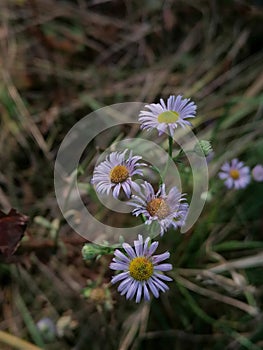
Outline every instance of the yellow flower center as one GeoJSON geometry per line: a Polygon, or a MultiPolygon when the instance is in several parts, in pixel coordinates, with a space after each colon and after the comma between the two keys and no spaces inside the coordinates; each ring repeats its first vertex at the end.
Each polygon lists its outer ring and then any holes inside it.
{"type": "Polygon", "coordinates": [[[142,281],[148,280],[153,274],[154,269],[153,266],[152,262],[145,257],[136,257],[130,262],[129,269],[131,277],[133,277],[135,280],[142,281]]]}
{"type": "Polygon", "coordinates": [[[239,171],[235,169],[231,169],[229,173],[233,180],[235,180],[239,179],[240,175],[239,171]]]}
{"type": "Polygon", "coordinates": [[[158,218],[159,219],[163,219],[167,217],[170,213],[170,208],[169,206],[163,198],[156,198],[152,200],[147,204],[146,208],[148,212],[151,216],[155,216],[155,214],[158,218]]]}
{"type": "Polygon", "coordinates": [[[175,123],[179,118],[179,113],[178,113],[174,111],[166,111],[159,114],[157,119],[159,123],[175,123]]]}
{"type": "Polygon", "coordinates": [[[129,176],[129,172],[125,165],[118,165],[111,169],[110,174],[110,179],[112,183],[117,183],[124,182],[129,176]]]}

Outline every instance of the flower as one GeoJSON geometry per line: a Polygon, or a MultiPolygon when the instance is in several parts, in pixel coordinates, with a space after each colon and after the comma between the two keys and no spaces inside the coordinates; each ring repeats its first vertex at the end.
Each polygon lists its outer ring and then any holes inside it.
{"type": "Polygon", "coordinates": [[[145,181],[141,186],[141,190],[139,195],[132,195],[132,198],[129,204],[135,207],[135,208],[132,212],[133,215],[138,216],[141,214],[146,218],[145,224],[149,225],[154,221],[159,222],[161,236],[167,231],[169,227],[177,228],[184,225],[185,221],[188,211],[188,203],[182,203],[185,199],[183,195],[179,192],[176,186],[171,188],[167,196],[165,189],[165,184],[162,184],[159,188],[158,192],[155,194],[154,190],[151,184],[145,181]]]}
{"type": "Polygon", "coordinates": [[[132,299],[136,294],[136,303],[141,302],[142,294],[146,302],[150,300],[149,288],[155,298],[159,298],[159,291],[164,292],[170,288],[162,281],[172,281],[171,278],[163,274],[163,271],[168,271],[172,269],[172,264],[160,263],[170,257],[170,253],[166,252],[158,255],[153,255],[157,248],[159,243],[157,242],[150,243],[150,238],[148,237],[144,242],[142,235],[138,235],[138,240],[134,240],[134,249],[127,243],[123,243],[122,246],[126,254],[122,253],[119,249],[115,249],[113,260],[110,265],[111,270],[124,271],[112,278],[111,282],[114,283],[122,281],[118,287],[118,291],[123,295],[126,295],[127,300],[132,299]]]}
{"type": "Polygon", "coordinates": [[[252,175],[255,181],[262,182],[263,180],[263,166],[259,164],[255,166],[252,170],[252,175]]]}
{"type": "Polygon", "coordinates": [[[93,176],[90,182],[95,185],[96,191],[101,194],[106,193],[109,195],[110,191],[113,190],[113,197],[117,199],[120,193],[121,188],[129,199],[131,195],[131,189],[138,191],[139,185],[132,180],[132,176],[136,174],[139,175],[143,175],[142,170],[137,168],[147,164],[137,163],[143,157],[139,156],[132,156],[132,152],[131,150],[126,160],[126,154],[128,150],[121,152],[113,152],[107,156],[106,160],[99,164],[94,170],[93,176]]]}
{"type": "Polygon", "coordinates": [[[191,118],[195,117],[196,111],[196,106],[194,102],[190,102],[189,103],[190,99],[183,99],[181,95],[175,96],[173,95],[168,98],[166,105],[163,99],[160,99],[160,103],[154,104],[156,103],[149,104],[144,106],[150,111],[141,111],[139,115],[139,120],[142,124],[141,127],[142,129],[151,130],[156,127],[160,135],[166,132],[173,136],[175,129],[179,126],[184,127],[192,124],[188,121],[184,119],[191,118]]]}
{"type": "Polygon", "coordinates": [[[44,317],[37,322],[36,326],[41,335],[47,343],[48,342],[53,342],[56,337],[57,329],[56,331],[56,326],[53,320],[47,317],[44,317]]]}
{"type": "Polygon", "coordinates": [[[250,170],[248,166],[244,166],[244,162],[237,160],[239,159],[233,159],[230,163],[226,162],[221,168],[221,173],[220,171],[218,175],[220,179],[225,180],[224,183],[226,187],[230,189],[231,188],[239,189],[244,188],[249,184],[250,180],[250,176],[249,174],[250,170]]]}

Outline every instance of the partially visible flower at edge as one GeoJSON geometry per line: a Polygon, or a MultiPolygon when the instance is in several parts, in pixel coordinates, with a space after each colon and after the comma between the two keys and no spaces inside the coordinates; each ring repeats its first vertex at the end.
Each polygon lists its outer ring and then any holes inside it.
{"type": "Polygon", "coordinates": [[[238,189],[245,188],[250,182],[250,173],[249,175],[250,170],[248,166],[245,166],[243,162],[235,158],[229,162],[226,162],[221,168],[221,170],[218,175],[220,179],[225,181],[224,182],[225,186],[229,189],[233,188],[238,189]]]}
{"type": "Polygon", "coordinates": [[[131,150],[127,158],[126,155],[128,148],[122,152],[113,152],[107,156],[105,160],[95,167],[91,183],[94,184],[96,191],[101,194],[105,193],[109,196],[110,191],[113,190],[113,197],[117,199],[122,188],[127,197],[130,198],[132,189],[139,191],[139,186],[136,182],[132,180],[132,176],[137,175],[143,176],[142,170],[138,168],[147,164],[139,163],[137,162],[143,158],[140,156],[133,156],[131,150]]]}
{"type": "Polygon", "coordinates": [[[160,233],[161,237],[171,226],[175,229],[184,225],[186,217],[188,213],[188,205],[185,201],[184,195],[180,193],[176,186],[172,187],[168,194],[166,195],[165,184],[161,185],[156,194],[151,184],[146,181],[141,185],[141,189],[138,195],[132,195],[131,201],[127,204],[134,206],[135,208],[132,212],[133,215],[138,216],[142,214],[146,219],[145,224],[149,225],[154,221],[158,222],[160,226],[160,233]]]}
{"type": "Polygon", "coordinates": [[[252,175],[255,181],[260,182],[262,182],[263,180],[263,166],[260,164],[256,165],[252,170],[252,175]]]}
{"type": "Polygon", "coordinates": [[[170,253],[166,252],[158,255],[153,255],[157,248],[159,243],[157,242],[150,243],[150,237],[146,238],[144,242],[142,235],[138,235],[138,240],[134,240],[134,247],[132,247],[127,243],[123,243],[122,246],[126,254],[122,253],[118,248],[114,251],[115,256],[109,267],[113,270],[123,271],[112,278],[111,282],[114,284],[121,281],[120,285],[117,287],[121,295],[126,295],[127,300],[135,298],[136,303],[139,303],[143,297],[146,302],[150,300],[149,289],[156,299],[159,297],[159,291],[165,292],[170,288],[162,281],[172,281],[171,278],[163,274],[164,271],[169,271],[172,269],[172,265],[167,263],[160,263],[170,257],[170,253]]]}
{"type": "Polygon", "coordinates": [[[183,99],[181,95],[175,96],[173,95],[168,98],[166,105],[163,99],[160,99],[160,103],[155,104],[155,103],[145,105],[145,108],[149,111],[141,110],[139,116],[139,120],[142,129],[151,130],[157,128],[159,135],[160,135],[166,132],[171,136],[173,136],[175,129],[179,126],[184,127],[192,124],[185,119],[195,117],[196,111],[196,106],[194,102],[190,102],[190,99],[183,99]]]}

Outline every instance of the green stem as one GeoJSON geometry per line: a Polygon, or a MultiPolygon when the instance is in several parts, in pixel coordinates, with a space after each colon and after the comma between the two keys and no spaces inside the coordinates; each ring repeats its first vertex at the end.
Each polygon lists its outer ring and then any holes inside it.
{"type": "Polygon", "coordinates": [[[172,158],[173,148],[173,137],[171,136],[169,136],[168,143],[169,141],[168,152],[169,158],[168,156],[167,162],[165,166],[165,168],[162,174],[161,180],[163,183],[162,179],[165,178],[166,174],[168,169],[169,163],[170,158],[172,158]]]}
{"type": "Polygon", "coordinates": [[[153,165],[151,165],[151,169],[157,174],[160,176],[161,176],[161,172],[158,168],[153,165]]]}
{"type": "Polygon", "coordinates": [[[169,136],[169,146],[168,151],[169,157],[171,157],[172,159],[173,147],[173,137],[171,136],[169,136]]]}
{"type": "Polygon", "coordinates": [[[143,223],[145,223],[146,219],[144,215],[142,214],[141,213],[140,217],[143,223]]]}
{"type": "MultiPolygon", "coordinates": [[[[33,340],[39,348],[44,349],[45,345],[41,335],[38,329],[35,324],[30,312],[20,294],[18,293],[16,296],[16,303],[17,307],[21,314],[25,324],[33,340]]],[[[27,348],[30,349],[30,347],[27,348]]]]}

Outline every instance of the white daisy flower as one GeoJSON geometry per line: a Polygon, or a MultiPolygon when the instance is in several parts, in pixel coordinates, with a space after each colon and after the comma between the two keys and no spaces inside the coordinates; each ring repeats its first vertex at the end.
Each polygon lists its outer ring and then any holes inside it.
{"type": "Polygon", "coordinates": [[[185,119],[195,117],[197,107],[194,102],[190,102],[190,99],[183,99],[181,95],[175,96],[173,95],[168,98],[166,105],[163,99],[160,99],[160,103],[154,104],[156,103],[145,105],[145,108],[149,110],[147,111],[144,110],[140,112],[139,117],[139,122],[142,124],[140,128],[147,130],[157,129],[160,135],[166,132],[171,136],[173,136],[175,129],[179,126],[184,127],[192,124],[185,119]]]}
{"type": "Polygon", "coordinates": [[[166,276],[163,272],[168,271],[172,269],[172,265],[167,263],[161,263],[170,257],[170,253],[166,252],[158,255],[153,255],[158,246],[158,242],[150,243],[150,238],[148,237],[144,242],[142,235],[138,235],[138,240],[134,240],[134,248],[127,243],[123,243],[122,246],[125,252],[122,252],[117,248],[114,253],[115,256],[109,268],[122,272],[113,277],[111,282],[114,284],[121,281],[118,290],[122,295],[126,295],[126,299],[131,299],[135,296],[136,303],[139,303],[143,297],[146,301],[150,301],[150,296],[149,289],[155,297],[159,298],[159,291],[166,292],[169,288],[163,281],[173,281],[170,277],[166,276]]]}
{"type": "Polygon", "coordinates": [[[109,194],[112,190],[113,197],[117,199],[122,188],[127,197],[130,198],[132,189],[138,191],[140,187],[132,179],[133,175],[138,175],[142,176],[143,174],[142,170],[138,168],[147,164],[139,163],[138,162],[143,157],[139,156],[132,156],[132,152],[131,150],[127,158],[126,155],[128,149],[124,150],[126,151],[120,152],[113,152],[107,156],[106,160],[99,164],[94,170],[93,176],[90,183],[94,184],[96,191],[101,194],[105,193],[109,194]]]}
{"type": "Polygon", "coordinates": [[[185,201],[184,195],[180,193],[176,186],[172,187],[167,196],[165,189],[165,184],[162,184],[156,194],[151,184],[145,181],[141,186],[141,189],[138,195],[132,195],[132,200],[128,203],[136,208],[132,212],[133,215],[138,216],[142,214],[146,219],[145,224],[149,225],[154,221],[158,223],[160,227],[160,233],[161,237],[171,226],[175,229],[184,225],[188,212],[188,205],[185,201]]]}

